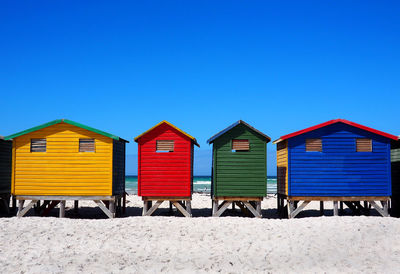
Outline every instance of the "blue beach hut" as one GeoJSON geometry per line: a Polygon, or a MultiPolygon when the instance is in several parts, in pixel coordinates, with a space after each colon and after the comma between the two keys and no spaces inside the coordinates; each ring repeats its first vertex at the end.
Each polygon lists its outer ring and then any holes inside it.
{"type": "Polygon", "coordinates": [[[342,119],[336,119],[283,136],[274,142],[277,146],[277,174],[278,196],[278,212],[282,214],[287,206],[289,218],[295,217],[310,201],[321,201],[321,212],[323,212],[323,201],[333,201],[334,215],[338,215],[338,201],[343,207],[343,203],[356,212],[366,211],[371,204],[382,216],[388,216],[388,204],[391,194],[391,174],[390,153],[391,143],[398,140],[397,136],[386,133],[355,123],[342,119]],[[297,205],[299,201],[304,201],[298,208],[297,205]],[[382,208],[377,202],[381,202],[382,208]]]}

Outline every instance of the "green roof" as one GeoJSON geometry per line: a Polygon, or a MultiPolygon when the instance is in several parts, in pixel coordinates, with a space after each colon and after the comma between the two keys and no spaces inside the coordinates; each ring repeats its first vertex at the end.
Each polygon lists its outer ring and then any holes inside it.
{"type": "Polygon", "coordinates": [[[121,140],[127,142],[129,142],[115,135],[96,129],[76,122],[66,119],[56,119],[58,120],[51,121],[47,123],[28,129],[11,135],[7,136],[4,137],[5,140],[9,140],[38,130],[57,124],[62,123],[66,123],[77,127],[82,128],[87,130],[116,140],[121,140]]]}

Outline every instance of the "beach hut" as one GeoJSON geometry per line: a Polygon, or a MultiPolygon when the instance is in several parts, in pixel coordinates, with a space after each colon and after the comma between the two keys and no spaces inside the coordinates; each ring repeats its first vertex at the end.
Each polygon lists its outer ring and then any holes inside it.
{"type": "Polygon", "coordinates": [[[266,195],[267,170],[266,163],[267,143],[271,140],[268,136],[241,120],[239,120],[210,138],[207,142],[213,145],[212,172],[212,184],[213,216],[220,216],[232,203],[232,206],[237,205],[244,211],[249,210],[255,217],[261,217],[261,202],[266,195]]]}
{"type": "Polygon", "coordinates": [[[3,209],[7,214],[9,211],[9,206],[11,191],[11,183],[12,149],[12,142],[4,140],[4,138],[0,135],[0,209],[3,209]]]}
{"type": "Polygon", "coordinates": [[[66,200],[74,200],[76,210],[79,200],[93,200],[104,212],[110,218],[115,217],[115,203],[120,209],[121,199],[125,191],[125,146],[126,140],[112,134],[66,119],[58,119],[5,137],[6,140],[13,139],[13,159],[11,192],[19,202],[17,216],[23,216],[35,203],[42,216],[46,214],[59,203],[60,207],[60,217],[64,216],[66,200]],[[24,209],[24,200],[32,200],[24,209]],[[40,201],[44,202],[40,207],[40,201]]]}
{"type": "Polygon", "coordinates": [[[149,216],[160,206],[163,201],[168,201],[174,205],[184,216],[191,217],[191,204],[193,185],[193,163],[194,145],[199,146],[195,138],[170,123],[166,121],[162,121],[145,132],[135,138],[135,140],[138,144],[138,195],[141,196],[144,202],[143,215],[149,216]],[[153,206],[152,201],[157,201],[153,206]]]}
{"type": "Polygon", "coordinates": [[[392,188],[391,209],[391,216],[400,217],[400,141],[397,141],[392,143],[391,156],[391,161],[392,183],[392,188]]]}
{"type": "Polygon", "coordinates": [[[274,142],[277,146],[277,173],[278,195],[278,210],[281,214],[287,206],[289,218],[293,218],[311,201],[321,201],[321,212],[323,212],[323,201],[333,201],[334,215],[338,215],[338,202],[341,202],[341,207],[345,204],[355,212],[367,211],[370,203],[382,216],[388,216],[388,204],[391,194],[391,179],[390,152],[391,142],[398,140],[397,136],[386,133],[352,122],[342,119],[336,119],[283,136],[274,142]],[[297,208],[298,201],[304,202],[297,208]],[[381,202],[383,208],[378,205],[377,201],[381,202]],[[286,199],[287,205],[283,206],[286,199]],[[364,206],[360,203],[364,200],[364,206]]]}

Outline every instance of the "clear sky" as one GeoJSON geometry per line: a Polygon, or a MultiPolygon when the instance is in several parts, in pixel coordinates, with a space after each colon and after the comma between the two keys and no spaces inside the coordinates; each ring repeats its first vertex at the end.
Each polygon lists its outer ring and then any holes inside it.
{"type": "MultiPolygon", "coordinates": [[[[279,1],[97,1],[0,1],[0,86],[1,98],[0,135],[7,135],[58,118],[66,118],[113,133],[131,141],[127,146],[127,173],[136,174],[137,145],[132,139],[158,122],[165,119],[197,138],[202,148],[195,150],[195,175],[210,174],[211,147],[206,144],[207,138],[241,118],[273,138],[335,118],[344,118],[394,134],[400,134],[399,110],[400,104],[400,1],[279,1]]],[[[268,144],[268,175],[276,175],[275,145],[268,144]]]]}

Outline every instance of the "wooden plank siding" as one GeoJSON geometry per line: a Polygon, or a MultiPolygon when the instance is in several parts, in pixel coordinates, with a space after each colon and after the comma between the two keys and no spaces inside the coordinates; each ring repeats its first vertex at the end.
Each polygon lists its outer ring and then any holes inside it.
{"type": "Polygon", "coordinates": [[[277,144],[277,191],[279,194],[288,195],[288,153],[287,140],[285,140],[277,144]]]}
{"type": "Polygon", "coordinates": [[[192,189],[192,163],[193,143],[191,139],[170,125],[163,123],[153,129],[140,137],[137,141],[139,145],[138,150],[138,157],[139,161],[138,172],[138,196],[165,197],[191,197],[192,189]],[[174,147],[173,151],[167,152],[157,152],[157,140],[174,140],[174,147]]]}
{"type": "Polygon", "coordinates": [[[126,145],[124,141],[119,140],[113,140],[113,191],[113,195],[123,195],[125,191],[125,164],[126,166],[125,160],[126,162],[125,155],[126,145]]]}
{"type": "Polygon", "coordinates": [[[290,162],[289,169],[289,196],[391,196],[390,139],[343,123],[337,123],[288,139],[289,155],[290,162]],[[312,139],[315,138],[322,138],[322,152],[307,152],[305,146],[306,139],[312,139]],[[356,152],[356,138],[367,138],[372,140],[372,152],[356,152]]]}
{"type": "Polygon", "coordinates": [[[76,196],[95,195],[112,195],[112,171],[113,139],[66,123],[60,123],[14,138],[15,152],[15,158],[13,170],[14,183],[12,191],[14,195],[72,195],[76,196]],[[30,152],[30,140],[33,138],[46,138],[47,142],[47,148],[46,152],[30,152]],[[79,152],[79,138],[88,139],[95,139],[96,152],[79,152]]]}
{"type": "Polygon", "coordinates": [[[12,143],[11,141],[7,141],[0,139],[0,194],[10,194],[11,192],[11,181],[12,161],[12,143]]]}
{"type": "Polygon", "coordinates": [[[213,175],[212,192],[215,197],[223,196],[246,197],[262,197],[266,196],[266,143],[265,138],[242,124],[239,124],[222,135],[213,141],[213,175]],[[232,139],[242,139],[249,140],[249,151],[232,151],[232,139]]]}

